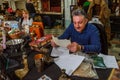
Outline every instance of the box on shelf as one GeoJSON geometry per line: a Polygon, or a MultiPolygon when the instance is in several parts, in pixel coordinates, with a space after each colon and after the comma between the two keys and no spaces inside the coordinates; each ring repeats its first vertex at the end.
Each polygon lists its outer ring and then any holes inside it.
{"type": "Polygon", "coordinates": [[[47,44],[51,41],[52,37],[52,35],[50,34],[48,34],[36,40],[34,40],[28,44],[30,45],[30,46],[34,48],[39,48],[47,44]]]}

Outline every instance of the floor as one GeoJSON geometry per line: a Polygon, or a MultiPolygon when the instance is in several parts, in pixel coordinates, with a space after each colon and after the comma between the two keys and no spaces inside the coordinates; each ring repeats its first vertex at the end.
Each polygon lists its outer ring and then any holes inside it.
{"type": "Polygon", "coordinates": [[[45,29],[44,33],[45,31],[45,34],[52,34],[57,37],[57,36],[61,35],[64,31],[64,29],[55,28],[53,29],[45,29]]]}
{"type": "MultiPolygon", "coordinates": [[[[120,33],[119,36],[115,37],[114,39],[114,36],[112,40],[111,38],[111,45],[108,50],[109,52],[108,51],[109,55],[114,55],[118,61],[119,59],[120,61],[120,33]],[[112,41],[113,41],[113,42],[112,43],[112,41]],[[116,43],[117,42],[119,43],[116,43]]],[[[58,27],[57,28],[49,29],[45,29],[45,34],[52,34],[57,37],[57,36],[61,35],[64,31],[65,30],[58,27]]]]}

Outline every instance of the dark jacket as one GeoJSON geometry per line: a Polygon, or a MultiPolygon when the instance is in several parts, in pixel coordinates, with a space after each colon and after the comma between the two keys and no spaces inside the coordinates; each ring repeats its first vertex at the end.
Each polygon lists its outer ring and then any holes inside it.
{"type": "Polygon", "coordinates": [[[96,26],[99,31],[100,35],[101,48],[101,53],[106,54],[107,56],[108,52],[108,45],[106,32],[104,28],[105,27],[100,24],[94,23],[91,24],[94,24],[96,26]]]}
{"type": "Polygon", "coordinates": [[[26,9],[27,9],[29,13],[36,13],[34,6],[32,3],[26,3],[26,9]]]}

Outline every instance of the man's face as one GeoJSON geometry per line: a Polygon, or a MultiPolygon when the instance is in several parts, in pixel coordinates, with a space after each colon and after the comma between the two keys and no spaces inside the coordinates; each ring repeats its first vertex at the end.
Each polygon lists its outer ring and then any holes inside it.
{"type": "Polygon", "coordinates": [[[84,29],[88,20],[83,16],[73,16],[73,22],[75,30],[79,32],[82,32],[84,29]]]}

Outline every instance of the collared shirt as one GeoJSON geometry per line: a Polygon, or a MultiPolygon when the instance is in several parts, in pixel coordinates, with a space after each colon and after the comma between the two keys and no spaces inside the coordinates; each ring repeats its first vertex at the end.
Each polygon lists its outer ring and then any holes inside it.
{"type": "Polygon", "coordinates": [[[72,43],[73,42],[77,42],[79,45],[83,45],[84,46],[84,50],[83,51],[87,53],[91,52],[95,52],[99,53],[101,50],[101,45],[100,41],[99,30],[96,28],[97,27],[89,23],[87,23],[85,28],[81,33],[75,30],[73,23],[72,22],[62,35],[57,38],[62,39],[70,39],[72,43]]]}

